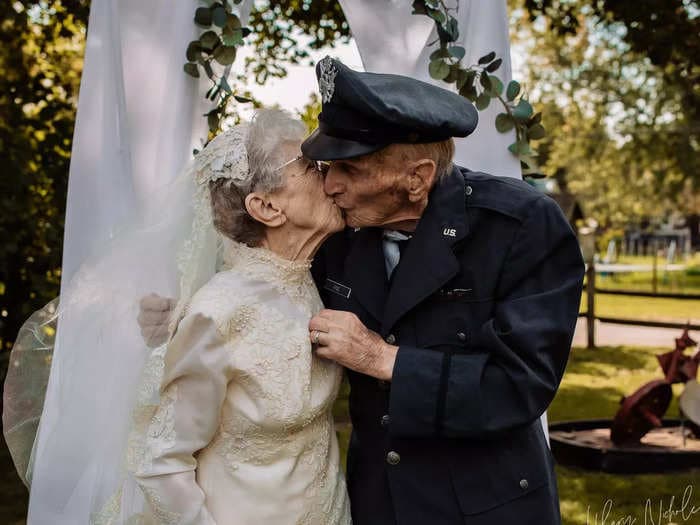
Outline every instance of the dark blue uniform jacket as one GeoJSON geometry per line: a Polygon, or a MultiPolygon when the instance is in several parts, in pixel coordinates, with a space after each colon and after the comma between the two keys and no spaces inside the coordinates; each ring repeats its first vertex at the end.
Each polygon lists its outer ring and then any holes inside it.
{"type": "Polygon", "coordinates": [[[399,347],[391,384],[350,371],[350,410],[353,427],[347,469],[354,525],[526,524],[545,525],[561,523],[553,461],[539,419],[554,397],[565,370],[578,313],[585,267],[575,234],[556,202],[523,181],[456,168],[432,190],[428,205],[389,285],[386,275],[380,228],[349,229],[330,238],[318,253],[312,271],[327,308],[354,312],[367,327],[399,347]]]}

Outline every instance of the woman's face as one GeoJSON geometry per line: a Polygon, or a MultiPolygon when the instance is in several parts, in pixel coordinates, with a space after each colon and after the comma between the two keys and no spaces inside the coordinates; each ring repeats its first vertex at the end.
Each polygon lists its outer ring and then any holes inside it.
{"type": "MultiPolygon", "coordinates": [[[[302,230],[321,233],[333,233],[342,230],[345,225],[340,208],[335,203],[333,199],[324,193],[324,174],[318,171],[314,162],[302,156],[282,168],[282,175],[285,180],[284,186],[275,192],[279,204],[286,216],[288,223],[302,230]]],[[[282,147],[282,158],[292,160],[301,155],[300,150],[301,142],[292,141],[285,143],[282,147]]]]}

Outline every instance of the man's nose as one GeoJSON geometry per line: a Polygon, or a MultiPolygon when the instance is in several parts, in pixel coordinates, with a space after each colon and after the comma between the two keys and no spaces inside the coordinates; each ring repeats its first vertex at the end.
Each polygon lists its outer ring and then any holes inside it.
{"type": "Polygon", "coordinates": [[[344,184],[342,180],[342,176],[331,166],[325,176],[324,183],[324,190],[327,195],[332,196],[336,194],[344,192],[344,184]]]}

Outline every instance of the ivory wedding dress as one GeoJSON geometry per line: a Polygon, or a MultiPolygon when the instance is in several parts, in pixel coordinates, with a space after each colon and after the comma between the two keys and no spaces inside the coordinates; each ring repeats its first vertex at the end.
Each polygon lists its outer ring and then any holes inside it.
{"type": "Polygon", "coordinates": [[[341,381],[342,369],[335,363],[315,357],[308,336],[308,320],[323,307],[309,270],[311,261],[289,261],[264,248],[251,248],[239,243],[226,242],[223,255],[224,268],[192,297],[172,338],[150,362],[153,372],[162,376],[158,406],[141,425],[133,434],[129,450],[131,468],[151,507],[151,515],[143,516],[140,522],[172,524],[273,524],[336,525],[352,523],[331,410],[341,381]]]}

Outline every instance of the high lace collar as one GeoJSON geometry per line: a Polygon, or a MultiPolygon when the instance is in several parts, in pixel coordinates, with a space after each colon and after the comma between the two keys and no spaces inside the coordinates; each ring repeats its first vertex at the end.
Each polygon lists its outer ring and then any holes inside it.
{"type": "Polygon", "coordinates": [[[292,260],[286,259],[266,248],[260,247],[250,247],[245,244],[224,239],[222,256],[223,262],[223,270],[234,270],[245,274],[255,279],[295,288],[306,284],[310,276],[311,260],[292,260]]]}

